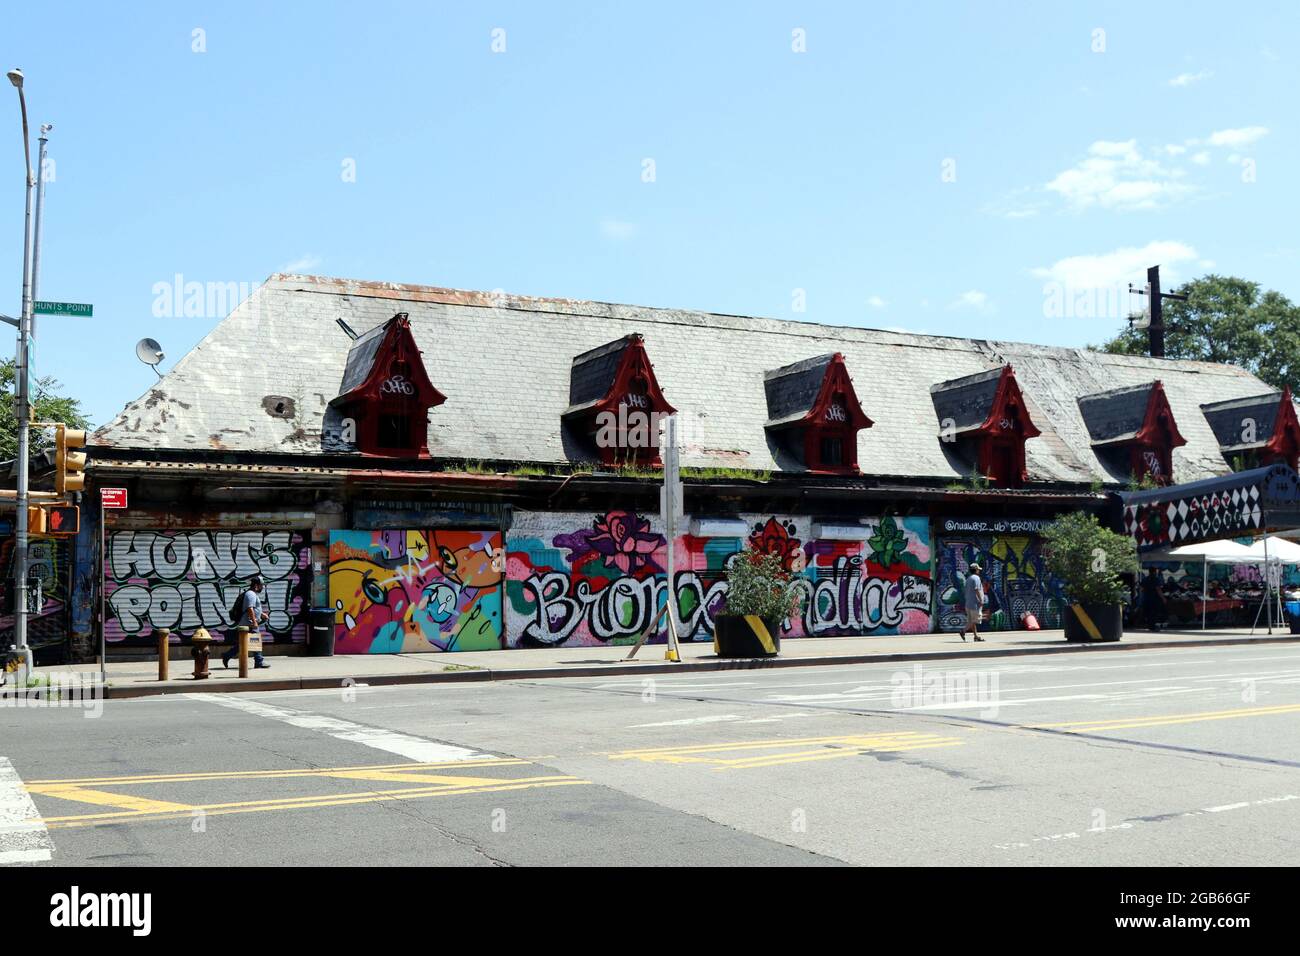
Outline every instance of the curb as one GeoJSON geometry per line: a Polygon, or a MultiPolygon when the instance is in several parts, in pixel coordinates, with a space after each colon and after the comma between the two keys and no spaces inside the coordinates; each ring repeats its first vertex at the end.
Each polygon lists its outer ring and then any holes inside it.
{"type": "Polygon", "coordinates": [[[104,699],[122,699],[192,693],[245,693],[282,690],[337,689],[350,679],[357,686],[385,686],[415,684],[444,684],[579,677],[622,676],[778,668],[914,662],[1066,654],[1290,643],[1300,641],[1300,635],[1222,639],[1190,639],[1183,641],[1045,645],[1041,647],[1007,647],[994,650],[966,650],[864,654],[809,658],[708,659],[692,661],[632,663],[618,660],[607,665],[491,669],[403,674],[361,675],[340,678],[310,677],[280,679],[195,681],[161,686],[106,686],[104,699]]]}

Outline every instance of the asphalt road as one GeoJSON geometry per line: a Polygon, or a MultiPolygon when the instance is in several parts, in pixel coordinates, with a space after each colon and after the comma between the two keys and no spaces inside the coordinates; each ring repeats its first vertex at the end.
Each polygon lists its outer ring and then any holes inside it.
{"type": "Polygon", "coordinates": [[[1296,865],[1300,856],[1300,647],[1277,645],[950,662],[922,668],[862,665],[682,675],[659,679],[576,679],[110,700],[93,720],[76,709],[0,709],[0,865],[717,864],[1296,865]]]}

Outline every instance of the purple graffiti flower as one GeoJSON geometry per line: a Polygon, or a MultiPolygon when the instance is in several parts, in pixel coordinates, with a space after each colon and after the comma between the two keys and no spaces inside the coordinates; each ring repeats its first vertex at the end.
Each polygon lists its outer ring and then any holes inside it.
{"type": "Polygon", "coordinates": [[[604,557],[605,566],[617,569],[624,573],[630,573],[648,563],[652,554],[663,540],[662,536],[650,531],[650,521],[628,511],[610,511],[602,517],[598,516],[593,523],[594,532],[588,539],[589,545],[604,557]]]}

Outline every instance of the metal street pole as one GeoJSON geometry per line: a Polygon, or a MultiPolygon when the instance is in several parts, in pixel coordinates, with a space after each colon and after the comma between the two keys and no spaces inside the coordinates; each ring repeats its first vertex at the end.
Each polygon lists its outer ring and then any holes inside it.
{"type": "Polygon", "coordinates": [[[30,420],[28,366],[29,353],[28,342],[32,312],[31,262],[32,210],[34,178],[30,161],[30,143],[22,71],[15,68],[6,75],[19,93],[26,174],[22,293],[22,305],[16,350],[15,384],[16,390],[15,408],[17,420],[17,478],[14,555],[15,599],[15,649],[24,659],[21,685],[31,673],[32,654],[27,641],[28,609],[27,577],[28,573],[28,534],[29,442],[30,420]]]}
{"type": "MultiPolygon", "coordinates": [[[[40,259],[42,231],[42,215],[45,191],[45,167],[47,155],[48,132],[53,129],[52,124],[42,124],[40,130],[38,154],[36,195],[33,231],[33,245],[31,271],[31,298],[34,303],[39,300],[40,259]]],[[[31,341],[36,341],[37,321],[34,311],[30,319],[29,335],[31,341]]]]}

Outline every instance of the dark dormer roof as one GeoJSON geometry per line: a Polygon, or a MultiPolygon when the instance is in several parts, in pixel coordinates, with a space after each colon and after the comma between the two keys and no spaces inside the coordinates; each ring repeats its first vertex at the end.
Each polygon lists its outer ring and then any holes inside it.
{"type": "Polygon", "coordinates": [[[1200,406],[1223,452],[1244,451],[1263,447],[1271,438],[1275,430],[1277,414],[1281,406],[1282,393],[1276,391],[1249,397],[1204,404],[1200,406]],[[1255,442],[1243,442],[1247,419],[1254,422],[1255,442]]]}
{"type": "Polygon", "coordinates": [[[795,423],[804,420],[814,407],[825,379],[827,370],[836,354],[827,353],[766,372],[764,378],[768,416],[766,427],[772,428],[795,423]]]}
{"type": "Polygon", "coordinates": [[[581,411],[608,395],[612,387],[626,351],[632,344],[643,342],[642,336],[634,333],[575,356],[572,361],[569,391],[569,407],[565,414],[581,411]]]}
{"type": "Polygon", "coordinates": [[[368,331],[355,340],[348,354],[347,361],[339,393],[340,398],[355,391],[365,382],[373,367],[388,330],[388,322],[368,331]]]}
{"type": "Polygon", "coordinates": [[[1136,438],[1145,421],[1152,391],[1155,381],[1138,385],[1102,391],[1081,396],[1077,399],[1080,411],[1094,445],[1131,441],[1136,438]]]}
{"type": "Polygon", "coordinates": [[[976,430],[983,426],[992,412],[999,383],[1003,374],[1003,368],[997,367],[985,371],[938,383],[930,388],[932,399],[940,424],[950,419],[953,423],[953,430],[955,434],[976,430]]]}

